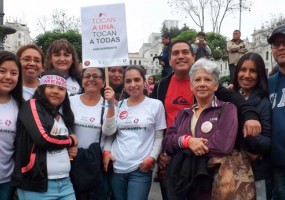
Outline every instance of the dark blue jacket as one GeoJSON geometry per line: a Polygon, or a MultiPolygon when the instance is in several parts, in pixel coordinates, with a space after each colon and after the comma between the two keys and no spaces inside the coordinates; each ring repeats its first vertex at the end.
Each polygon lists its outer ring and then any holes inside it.
{"type": "Polygon", "coordinates": [[[255,137],[250,137],[244,138],[244,146],[249,153],[258,154],[262,155],[262,160],[257,159],[251,163],[254,174],[255,180],[259,180],[263,179],[268,178],[272,175],[272,171],[270,158],[271,146],[271,104],[268,97],[260,97],[260,91],[257,87],[246,101],[250,104],[255,107],[260,119],[261,127],[262,125],[262,130],[261,134],[255,137]]]}

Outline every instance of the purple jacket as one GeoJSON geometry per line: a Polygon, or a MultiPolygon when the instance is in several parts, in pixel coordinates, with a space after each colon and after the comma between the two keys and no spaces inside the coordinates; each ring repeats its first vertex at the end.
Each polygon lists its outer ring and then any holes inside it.
{"type": "MultiPolygon", "coordinates": [[[[200,138],[205,138],[209,140],[205,144],[209,149],[208,156],[212,157],[215,156],[221,156],[229,154],[233,150],[238,131],[238,124],[237,111],[236,106],[230,103],[227,103],[223,105],[223,101],[220,101],[215,98],[210,106],[203,111],[200,115],[196,125],[195,132],[195,137],[200,138]],[[209,132],[205,131],[201,131],[206,128],[204,127],[209,127],[212,123],[212,128],[209,132]]],[[[185,135],[192,135],[190,127],[191,125],[191,119],[194,113],[193,114],[192,108],[196,106],[196,105],[191,106],[193,107],[182,110],[178,113],[176,117],[173,125],[167,129],[165,136],[162,142],[162,146],[164,151],[169,154],[176,153],[184,148],[179,143],[179,138],[185,135]]]]}

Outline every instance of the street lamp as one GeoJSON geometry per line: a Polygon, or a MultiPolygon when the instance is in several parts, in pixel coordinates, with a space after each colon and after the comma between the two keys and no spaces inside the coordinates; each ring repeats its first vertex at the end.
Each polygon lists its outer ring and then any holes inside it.
{"type": "Polygon", "coordinates": [[[3,50],[4,50],[4,41],[6,37],[8,34],[12,34],[16,32],[16,30],[15,29],[8,26],[3,25],[4,17],[4,11],[3,6],[4,2],[3,1],[5,0],[0,0],[0,51],[3,50]]]}
{"type": "Polygon", "coordinates": [[[239,18],[239,30],[241,33],[241,20],[242,6],[242,0],[240,0],[240,4],[239,5],[240,9],[239,18]]]}

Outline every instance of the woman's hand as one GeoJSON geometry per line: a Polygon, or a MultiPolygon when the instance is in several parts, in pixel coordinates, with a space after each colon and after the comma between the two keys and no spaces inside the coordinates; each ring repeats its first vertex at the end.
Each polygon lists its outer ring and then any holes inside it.
{"type": "Polygon", "coordinates": [[[139,170],[142,172],[147,172],[154,167],[155,163],[155,159],[153,157],[149,157],[143,161],[139,166],[139,170]]]}
{"type": "Polygon", "coordinates": [[[68,148],[68,153],[70,158],[75,158],[77,155],[78,151],[78,147],[77,146],[73,146],[73,147],[68,148]]]}
{"type": "Polygon", "coordinates": [[[200,156],[201,156],[209,152],[209,149],[208,148],[204,143],[208,141],[207,139],[201,138],[196,138],[192,137],[189,141],[189,148],[193,151],[195,155],[200,156]]]}
{"type": "Polygon", "coordinates": [[[109,162],[113,161],[111,162],[115,162],[115,159],[110,152],[106,152],[106,150],[103,154],[103,161],[104,171],[107,172],[108,170],[108,165],[112,163],[109,162]]]}
{"type": "Polygon", "coordinates": [[[109,86],[106,86],[105,89],[104,93],[104,97],[107,101],[108,104],[114,104],[116,100],[115,99],[115,93],[113,89],[109,86]]]}

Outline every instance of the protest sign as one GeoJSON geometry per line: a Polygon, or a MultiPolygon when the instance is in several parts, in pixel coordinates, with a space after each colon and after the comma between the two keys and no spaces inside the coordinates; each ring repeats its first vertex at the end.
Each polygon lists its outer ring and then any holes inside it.
{"type": "Polygon", "coordinates": [[[128,51],[128,47],[126,26],[125,3],[119,3],[117,4],[110,4],[93,6],[85,7],[81,8],[82,36],[82,64],[83,68],[94,67],[124,66],[129,65],[128,51]]]}

